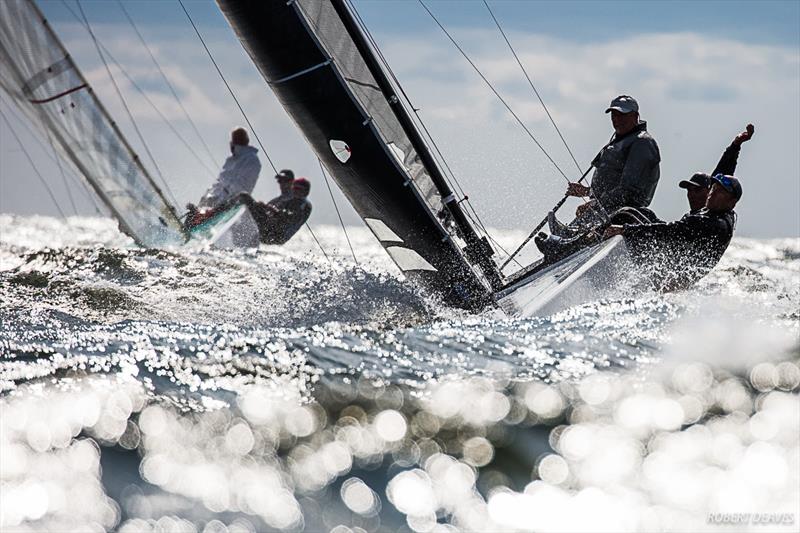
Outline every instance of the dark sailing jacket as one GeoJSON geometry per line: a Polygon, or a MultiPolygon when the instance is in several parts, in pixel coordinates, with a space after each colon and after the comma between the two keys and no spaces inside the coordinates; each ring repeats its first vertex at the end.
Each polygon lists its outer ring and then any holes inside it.
{"type": "Polygon", "coordinates": [[[599,201],[608,214],[622,207],[647,207],[652,200],[660,177],[660,153],[657,143],[647,131],[647,123],[643,121],[630,132],[618,138],[615,136],[608,145],[601,150],[592,162],[595,169],[591,184],[591,196],[599,201]]]}
{"type": "Polygon", "coordinates": [[[284,244],[293,236],[308,219],[311,213],[312,207],[309,201],[303,198],[291,198],[278,207],[260,203],[254,203],[249,206],[250,212],[258,226],[261,242],[265,244],[284,244]]]}
{"type": "Polygon", "coordinates": [[[715,212],[704,208],[695,213],[687,213],[677,222],[634,225],[626,225],[623,235],[630,254],[639,265],[646,268],[645,273],[654,287],[661,290],[678,290],[687,288],[706,275],[719,261],[730,243],[735,228],[736,216],[735,211],[715,212]]]}

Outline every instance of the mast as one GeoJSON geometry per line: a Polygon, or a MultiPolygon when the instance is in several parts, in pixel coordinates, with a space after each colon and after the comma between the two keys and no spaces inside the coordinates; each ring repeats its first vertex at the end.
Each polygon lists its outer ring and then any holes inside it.
{"type": "Polygon", "coordinates": [[[443,200],[444,206],[448,209],[466,242],[465,253],[470,260],[479,266],[494,290],[499,290],[503,284],[498,270],[491,258],[494,252],[486,240],[480,238],[466,216],[429,149],[386,74],[361,29],[356,22],[345,0],[330,0],[348,32],[358,48],[400,123],[411,141],[443,200]]]}

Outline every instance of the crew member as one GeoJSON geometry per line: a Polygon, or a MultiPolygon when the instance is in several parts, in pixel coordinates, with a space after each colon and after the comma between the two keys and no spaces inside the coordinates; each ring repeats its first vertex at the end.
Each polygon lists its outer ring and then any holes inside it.
{"type": "Polygon", "coordinates": [[[551,233],[564,236],[573,236],[581,230],[605,221],[607,215],[625,207],[636,208],[648,218],[655,217],[647,208],[652,201],[660,176],[660,153],[657,143],[647,130],[647,123],[640,119],[638,102],[632,96],[620,95],[612,100],[605,113],[611,113],[611,120],[614,131],[611,141],[599,152],[591,163],[595,169],[590,187],[577,183],[570,183],[565,194],[576,197],[589,197],[589,201],[579,206],[576,211],[576,218],[568,227],[557,221],[553,212],[548,217],[551,233]]]}
{"type": "Polygon", "coordinates": [[[249,136],[246,130],[240,127],[231,131],[230,147],[231,155],[225,161],[216,181],[203,196],[197,206],[190,203],[186,205],[188,211],[186,226],[192,227],[209,218],[216,212],[231,205],[231,201],[241,193],[251,194],[257,182],[261,167],[256,148],[249,145],[249,136]]]}
{"type": "Polygon", "coordinates": [[[720,159],[715,169],[710,175],[703,172],[697,172],[688,180],[684,180],[679,183],[679,187],[686,189],[690,209],[689,214],[695,213],[704,207],[707,195],[713,183],[711,178],[717,174],[734,175],[741,147],[741,145],[751,139],[754,133],[754,128],[753,124],[748,124],[745,130],[737,135],[726,149],[720,159]]]}
{"type": "Polygon", "coordinates": [[[703,208],[693,213],[688,213],[677,222],[630,225],[611,225],[605,231],[604,238],[622,235],[632,257],[640,266],[649,269],[648,276],[654,288],[661,290],[679,290],[690,286],[703,277],[718,263],[732,238],[736,222],[735,206],[743,194],[740,181],[735,176],[718,174],[711,178],[712,184],[703,208]]]}
{"type": "Polygon", "coordinates": [[[280,195],[270,200],[267,204],[279,207],[292,198],[293,198],[292,189],[292,185],[295,179],[293,171],[288,169],[284,169],[275,175],[275,178],[278,184],[280,192],[280,195]]]}
{"type": "Polygon", "coordinates": [[[280,206],[255,201],[248,193],[240,195],[240,201],[247,206],[258,227],[261,242],[265,244],[284,244],[296,233],[308,219],[311,213],[312,207],[307,198],[310,191],[310,182],[304,178],[298,178],[292,182],[292,197],[280,206]]]}

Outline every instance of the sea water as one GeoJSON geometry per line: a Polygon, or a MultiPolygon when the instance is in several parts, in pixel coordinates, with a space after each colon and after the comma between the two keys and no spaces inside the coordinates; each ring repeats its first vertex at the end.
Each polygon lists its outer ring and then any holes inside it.
{"type": "MultiPolygon", "coordinates": [[[[0,527],[4,531],[184,531],[188,532],[335,531],[798,531],[800,507],[800,240],[735,239],[718,267],[692,290],[673,294],[628,294],[575,307],[551,316],[521,319],[493,310],[472,314],[447,307],[406,280],[364,228],[347,228],[355,259],[340,227],[314,227],[326,256],[304,230],[286,246],[234,251],[141,250],[107,219],[0,216],[0,527]]],[[[511,249],[522,233],[496,232],[496,239],[511,249]]]]}

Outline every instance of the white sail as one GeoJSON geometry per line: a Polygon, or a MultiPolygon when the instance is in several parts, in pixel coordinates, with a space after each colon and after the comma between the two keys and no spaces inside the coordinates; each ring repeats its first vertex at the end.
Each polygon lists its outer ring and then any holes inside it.
{"type": "Polygon", "coordinates": [[[118,221],[121,229],[140,245],[150,247],[185,243],[184,231],[172,205],[168,202],[138,158],[38,8],[32,0],[1,0],[0,5],[0,86],[33,123],[52,139],[63,158],[71,163],[80,175],[84,177],[118,221]]]}

